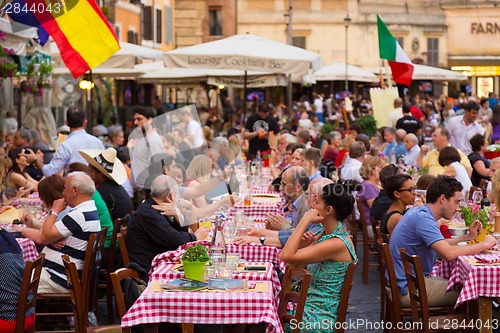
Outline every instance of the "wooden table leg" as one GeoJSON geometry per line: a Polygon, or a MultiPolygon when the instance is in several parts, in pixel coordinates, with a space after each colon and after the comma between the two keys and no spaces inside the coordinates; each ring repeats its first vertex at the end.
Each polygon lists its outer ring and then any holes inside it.
{"type": "Polygon", "coordinates": [[[483,324],[479,331],[481,333],[492,333],[492,299],[487,297],[479,297],[478,300],[478,319],[480,320],[479,324],[483,324]]]}
{"type": "Polygon", "coordinates": [[[182,329],[182,333],[194,333],[194,324],[190,323],[182,323],[181,325],[182,329]]]}

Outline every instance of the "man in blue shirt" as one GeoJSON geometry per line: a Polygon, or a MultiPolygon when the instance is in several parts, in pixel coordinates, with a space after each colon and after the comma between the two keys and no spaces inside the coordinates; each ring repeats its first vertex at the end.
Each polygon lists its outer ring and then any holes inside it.
{"type": "Polygon", "coordinates": [[[65,172],[70,164],[78,162],[87,165],[88,163],[79,153],[80,150],[85,149],[92,149],[105,150],[102,141],[95,137],[85,132],[87,124],[86,114],[84,110],[77,108],[71,108],[66,111],[66,123],[70,128],[70,133],[64,142],[61,143],[49,164],[44,164],[43,161],[37,159],[35,153],[31,151],[30,154],[24,154],[27,158],[28,162],[32,164],[47,177],[51,175],[59,173],[63,170],[65,172]]]}
{"type": "Polygon", "coordinates": [[[459,208],[462,186],[457,180],[448,176],[440,176],[430,184],[426,194],[427,204],[410,209],[401,219],[391,235],[390,244],[390,249],[393,260],[400,293],[401,306],[406,307],[411,306],[407,287],[407,283],[399,250],[404,247],[409,255],[419,255],[422,265],[428,299],[430,307],[454,305],[459,293],[455,291],[446,292],[448,280],[429,276],[438,255],[445,260],[452,261],[463,255],[472,255],[493,247],[497,241],[490,235],[486,236],[483,242],[468,246],[457,246],[459,242],[474,240],[482,230],[481,222],[476,221],[471,225],[467,235],[452,239],[444,239],[440,231],[437,221],[442,218],[450,220],[459,208]]]}
{"type": "Polygon", "coordinates": [[[386,143],[386,145],[383,151],[384,155],[385,155],[390,158],[391,158],[391,154],[394,149],[394,154],[396,159],[400,156],[405,156],[407,152],[404,146],[404,144],[403,140],[398,144],[396,140],[396,129],[392,127],[389,127],[384,129],[384,140],[386,143]]]}

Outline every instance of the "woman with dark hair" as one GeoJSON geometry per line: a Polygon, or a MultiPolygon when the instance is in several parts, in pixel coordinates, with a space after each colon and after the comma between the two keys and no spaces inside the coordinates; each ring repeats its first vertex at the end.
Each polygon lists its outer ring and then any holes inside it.
{"type": "Polygon", "coordinates": [[[349,233],[344,227],[342,223],[351,213],[354,205],[354,198],[349,192],[347,187],[339,183],[334,183],[323,186],[321,196],[318,196],[311,209],[305,213],[285,245],[279,257],[287,263],[297,265],[307,265],[307,269],[313,275],[308,292],[302,321],[305,325],[301,332],[317,332],[312,324],[326,320],[334,327],[337,317],[337,313],[346,271],[349,264],[358,259],[349,233]],[[322,224],[324,231],[320,239],[313,244],[299,249],[302,237],[310,224],[322,224]]]}
{"type": "Polygon", "coordinates": [[[415,197],[415,184],[411,176],[404,174],[399,174],[389,178],[389,179],[384,182],[384,190],[387,196],[392,202],[387,212],[382,216],[380,230],[383,234],[390,234],[406,211],[406,206],[413,204],[415,197]]]}
{"type": "Polygon", "coordinates": [[[473,185],[479,187],[482,179],[489,180],[491,175],[490,170],[490,161],[484,157],[484,153],[486,150],[487,144],[484,135],[476,134],[470,140],[471,145],[472,149],[472,153],[468,157],[472,166],[473,170],[472,174],[471,179],[473,185]]]}
{"type": "Polygon", "coordinates": [[[7,199],[15,197],[19,189],[23,188],[30,191],[37,191],[38,182],[31,177],[25,170],[29,165],[26,156],[22,155],[21,150],[12,160],[12,166],[7,175],[6,180],[5,186],[4,193],[7,199]]]}
{"type": "Polygon", "coordinates": [[[454,178],[458,180],[462,185],[464,191],[468,191],[472,185],[471,179],[469,177],[467,171],[464,166],[460,164],[461,158],[459,153],[456,148],[451,146],[447,146],[440,150],[438,160],[440,165],[446,167],[446,168],[443,174],[454,178]]]}

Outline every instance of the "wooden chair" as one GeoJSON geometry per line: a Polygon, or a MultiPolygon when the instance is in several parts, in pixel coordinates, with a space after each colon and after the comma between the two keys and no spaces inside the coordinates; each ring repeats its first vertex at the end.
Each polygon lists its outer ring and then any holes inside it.
{"type": "MultiPolygon", "coordinates": [[[[111,238],[110,246],[108,252],[107,262],[102,264],[101,269],[99,273],[99,279],[98,290],[106,292],[107,314],[108,322],[112,323],[114,318],[113,303],[113,289],[112,283],[110,277],[110,273],[115,271],[116,267],[116,259],[117,245],[116,247],[118,233],[121,231],[122,227],[127,227],[129,219],[129,213],[125,217],[116,219],[113,224],[113,230],[111,238]]],[[[95,308],[97,309],[97,305],[95,308]]]]}
{"type": "Polygon", "coordinates": [[[380,240],[379,240],[377,244],[381,264],[380,277],[380,281],[383,293],[381,296],[381,303],[383,297],[385,306],[383,319],[387,322],[391,322],[395,333],[397,333],[401,331],[396,329],[398,322],[402,322],[402,315],[411,315],[411,308],[402,308],[400,304],[399,290],[393,262],[391,252],[388,244],[380,240]]]}
{"type": "MultiPolygon", "coordinates": [[[[282,285],[282,290],[280,298],[280,303],[278,311],[280,320],[283,326],[295,318],[296,322],[301,322],[308,291],[312,276],[306,269],[291,266],[287,264],[282,285]],[[290,291],[293,280],[301,280],[300,292],[290,291]],[[288,313],[288,306],[289,302],[293,302],[295,313],[293,314],[288,313]]],[[[297,333],[301,331],[298,327],[292,332],[297,333]]]]}
{"type": "MultiPolygon", "coordinates": [[[[345,323],[346,317],[350,292],[352,288],[353,282],[354,273],[357,265],[357,261],[350,263],[347,269],[346,274],[344,278],[344,283],[342,288],[340,302],[337,313],[337,323],[345,323]]],[[[343,325],[339,325],[340,327],[334,332],[339,333],[344,333],[343,325]]]]}
{"type": "Polygon", "coordinates": [[[40,253],[37,259],[33,261],[27,261],[24,268],[20,293],[18,301],[18,308],[17,312],[15,333],[34,332],[35,326],[35,322],[29,330],[25,330],[26,311],[32,307],[36,310],[36,301],[38,286],[45,255],[44,253],[40,253]],[[31,300],[29,299],[30,291],[32,296],[31,300]]]}
{"type": "MultiPolygon", "coordinates": [[[[89,306],[93,304],[96,288],[96,282],[98,274],[100,257],[98,253],[100,249],[101,239],[105,238],[106,228],[98,232],[90,234],[86,251],[82,276],[82,286],[84,293],[87,297],[87,303],[89,306]]],[[[65,304],[71,303],[71,297],[70,293],[57,293],[52,294],[37,294],[38,301],[47,302],[59,302],[54,309],[58,309],[65,304]]],[[[59,311],[61,310],[40,312],[36,314],[36,317],[45,318],[50,316],[61,317],[61,316],[65,317],[73,315],[73,312],[69,310],[63,311],[59,311]]],[[[61,330],[58,332],[75,332],[74,330],[68,329],[66,330],[61,330]]]]}
{"type": "Polygon", "coordinates": [[[70,296],[73,309],[75,332],[79,333],[88,332],[97,333],[95,332],[106,333],[122,333],[121,325],[114,325],[98,327],[88,327],[88,308],[90,304],[87,303],[89,299],[85,293],[85,288],[80,281],[77,269],[75,263],[71,262],[67,255],[63,255],[62,259],[68,279],[68,284],[70,292],[70,296]]]}
{"type": "Polygon", "coordinates": [[[376,246],[376,239],[369,239],[368,232],[368,226],[366,222],[364,214],[364,210],[361,199],[357,198],[356,200],[360,216],[360,224],[362,229],[363,235],[363,283],[366,284],[368,283],[368,274],[369,266],[378,266],[378,258],[370,258],[371,255],[377,255],[376,246]]]}
{"type": "MultiPolygon", "coordinates": [[[[124,294],[120,283],[123,279],[131,277],[140,278],[139,274],[136,270],[129,268],[121,268],[109,274],[112,282],[113,287],[116,301],[117,309],[119,317],[122,318],[125,314],[127,310],[125,305],[124,294]]],[[[130,328],[122,328],[123,333],[130,333],[130,328]]]]}
{"type": "MultiPolygon", "coordinates": [[[[409,255],[403,247],[400,252],[408,285],[408,290],[411,302],[412,316],[412,321],[415,323],[419,322],[423,324],[417,330],[417,324],[415,327],[414,332],[422,332],[426,333],[431,332],[438,332],[452,329],[449,324],[450,322],[467,323],[471,322],[466,314],[453,314],[434,316],[430,315],[429,307],[423,271],[419,257],[415,255],[409,255]]],[[[460,331],[473,331],[473,328],[468,329],[460,326],[460,331]]]]}
{"type": "Polygon", "coordinates": [[[127,227],[124,227],[117,236],[117,238],[119,245],[122,258],[124,266],[126,267],[129,265],[130,261],[127,248],[126,245],[125,239],[127,230],[127,227]]]}
{"type": "Polygon", "coordinates": [[[469,195],[468,200],[473,200],[473,193],[476,191],[482,191],[480,187],[474,186],[472,186],[469,191],[469,195]]]}

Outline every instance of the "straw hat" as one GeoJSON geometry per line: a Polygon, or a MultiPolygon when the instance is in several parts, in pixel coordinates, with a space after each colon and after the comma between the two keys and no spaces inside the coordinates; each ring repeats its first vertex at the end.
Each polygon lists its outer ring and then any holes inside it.
{"type": "Polygon", "coordinates": [[[84,157],[87,162],[101,172],[107,177],[115,182],[120,185],[124,183],[127,177],[125,168],[123,164],[116,156],[117,152],[114,148],[109,148],[104,151],[102,150],[95,149],[79,150],[80,154],[84,157]]]}

